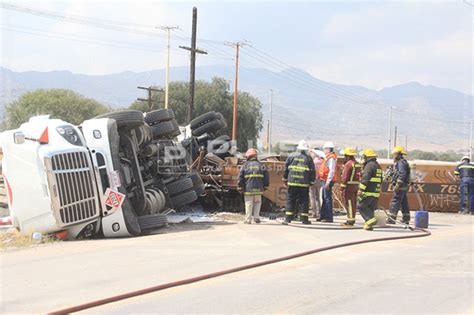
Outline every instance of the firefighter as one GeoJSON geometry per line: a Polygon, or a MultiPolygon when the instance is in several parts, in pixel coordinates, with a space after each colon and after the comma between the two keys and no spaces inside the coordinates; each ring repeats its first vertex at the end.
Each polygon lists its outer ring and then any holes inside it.
{"type": "Polygon", "coordinates": [[[400,146],[396,146],[392,152],[394,163],[391,168],[390,172],[393,186],[393,193],[390,208],[390,216],[387,220],[387,223],[394,224],[399,210],[402,212],[402,222],[409,225],[410,219],[410,213],[407,195],[410,183],[410,167],[408,161],[404,158],[407,154],[406,149],[400,146]]]}
{"type": "Polygon", "coordinates": [[[468,156],[464,156],[461,160],[461,164],[456,167],[455,174],[460,180],[460,209],[459,213],[469,214],[474,215],[474,164],[470,162],[470,158],[468,156]],[[467,200],[467,205],[465,204],[467,200]]]}
{"type": "Polygon", "coordinates": [[[333,207],[332,192],[332,188],[336,180],[337,156],[334,150],[334,144],[331,142],[326,142],[323,147],[323,150],[326,156],[320,167],[319,172],[319,178],[321,182],[322,192],[322,204],[320,213],[320,217],[316,220],[319,222],[333,222],[333,207]]]}
{"type": "Polygon", "coordinates": [[[340,187],[341,187],[341,192],[347,212],[347,219],[345,223],[341,224],[343,226],[353,226],[355,223],[355,215],[357,204],[357,195],[359,184],[360,175],[362,167],[362,165],[357,162],[355,158],[356,152],[355,148],[349,147],[345,147],[344,152],[345,160],[342,175],[340,187]]]}
{"type": "Polygon", "coordinates": [[[297,151],[289,155],[285,163],[283,181],[288,188],[286,212],[286,217],[283,224],[288,225],[299,211],[300,216],[303,224],[311,224],[308,217],[309,199],[309,187],[314,184],[315,178],[315,170],[313,161],[307,152],[309,148],[305,140],[301,140],[296,149],[297,151]]]}
{"type": "Polygon", "coordinates": [[[373,230],[373,227],[376,223],[376,219],[374,215],[374,212],[377,207],[381,189],[382,179],[382,170],[377,161],[377,153],[372,149],[367,149],[363,151],[364,163],[359,186],[358,197],[359,195],[357,209],[364,220],[365,220],[364,229],[369,231],[373,230]]]}
{"type": "Polygon", "coordinates": [[[244,197],[246,214],[244,222],[246,224],[251,224],[253,218],[255,223],[259,224],[261,222],[259,217],[262,200],[261,201],[262,195],[269,185],[269,176],[266,168],[257,158],[257,150],[252,148],[245,153],[247,160],[241,168],[239,178],[238,186],[244,193],[244,197]]]}

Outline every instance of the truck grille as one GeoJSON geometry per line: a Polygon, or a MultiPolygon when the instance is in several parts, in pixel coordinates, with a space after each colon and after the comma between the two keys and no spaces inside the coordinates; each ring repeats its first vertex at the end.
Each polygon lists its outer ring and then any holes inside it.
{"type": "Polygon", "coordinates": [[[87,152],[76,151],[72,152],[62,153],[54,155],[49,158],[50,178],[55,182],[52,193],[56,214],[56,218],[60,220],[63,226],[83,222],[97,216],[99,210],[97,194],[91,163],[87,152]]]}

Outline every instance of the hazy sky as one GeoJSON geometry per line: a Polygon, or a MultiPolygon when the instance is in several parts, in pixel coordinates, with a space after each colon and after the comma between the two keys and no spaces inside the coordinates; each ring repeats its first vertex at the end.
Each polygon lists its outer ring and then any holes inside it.
{"type": "Polygon", "coordinates": [[[54,19],[1,9],[1,46],[0,65],[17,71],[36,70],[70,70],[76,73],[101,74],[125,71],[143,71],[165,67],[166,34],[153,27],[161,25],[178,25],[183,29],[172,34],[172,66],[188,65],[188,55],[176,46],[189,45],[192,5],[198,6],[198,38],[215,41],[198,41],[198,46],[209,51],[209,55],[199,57],[198,64],[233,64],[233,50],[222,43],[226,41],[249,40],[254,48],[243,48],[241,64],[248,67],[263,67],[274,70],[282,70],[263,53],[277,58],[292,66],[300,68],[323,80],[340,83],[361,85],[376,89],[411,81],[456,89],[472,94],[473,52],[473,7],[461,0],[443,1],[316,1],[300,2],[278,1],[203,2],[116,1],[18,1],[10,0],[1,2],[66,15],[68,19],[54,19]],[[119,31],[94,27],[93,24],[115,25],[120,22],[119,31]],[[158,36],[137,34],[137,30],[157,33],[158,36]],[[132,29],[125,33],[122,28],[132,29]]]}

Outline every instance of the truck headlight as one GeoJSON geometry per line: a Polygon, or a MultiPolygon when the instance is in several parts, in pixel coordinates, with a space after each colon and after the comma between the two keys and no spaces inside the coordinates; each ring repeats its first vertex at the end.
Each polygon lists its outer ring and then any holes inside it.
{"type": "Polygon", "coordinates": [[[60,126],[56,128],[56,131],[66,140],[70,143],[74,145],[80,146],[84,146],[79,135],[75,129],[71,126],[70,125],[66,125],[64,126],[60,126]]]}

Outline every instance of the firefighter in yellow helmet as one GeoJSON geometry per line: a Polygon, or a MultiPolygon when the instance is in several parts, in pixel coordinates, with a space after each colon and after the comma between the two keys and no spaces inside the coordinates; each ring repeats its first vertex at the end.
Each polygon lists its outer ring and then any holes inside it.
{"type": "Polygon", "coordinates": [[[402,222],[409,225],[410,219],[410,213],[407,195],[410,183],[410,167],[408,161],[403,157],[407,154],[406,149],[400,146],[395,146],[392,152],[394,162],[389,172],[392,182],[393,192],[390,209],[390,216],[387,220],[387,223],[394,224],[399,210],[402,212],[402,222]]]}
{"type": "Polygon", "coordinates": [[[357,201],[357,195],[360,177],[362,166],[355,158],[356,154],[356,150],[351,147],[345,147],[344,152],[345,161],[344,163],[340,185],[342,195],[347,213],[347,221],[341,225],[344,226],[353,226],[355,223],[355,216],[357,201]]]}
{"type": "Polygon", "coordinates": [[[374,216],[374,212],[377,207],[379,198],[380,196],[382,180],[382,170],[377,160],[377,153],[372,149],[365,149],[362,156],[364,160],[363,168],[359,186],[357,209],[365,221],[364,228],[366,230],[373,230],[373,226],[376,224],[376,220],[374,216]]]}

